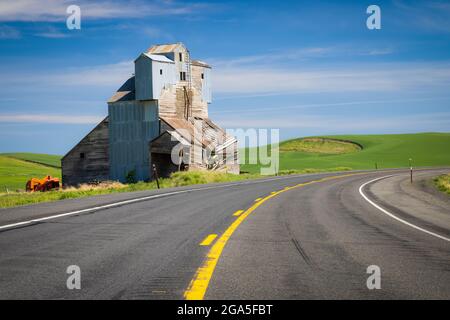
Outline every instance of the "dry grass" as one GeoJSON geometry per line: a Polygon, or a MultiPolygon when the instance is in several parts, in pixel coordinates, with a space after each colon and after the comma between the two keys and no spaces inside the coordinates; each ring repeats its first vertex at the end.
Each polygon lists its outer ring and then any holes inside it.
{"type": "Polygon", "coordinates": [[[98,184],[82,184],[77,187],[69,187],[58,191],[62,192],[85,191],[101,190],[114,188],[115,189],[127,188],[127,185],[116,181],[105,181],[98,184]]]}
{"type": "Polygon", "coordinates": [[[450,174],[446,174],[438,177],[434,180],[436,185],[441,191],[446,193],[450,195],[450,174]]]}
{"type": "MultiPolygon", "coordinates": [[[[133,184],[124,184],[112,181],[108,181],[95,185],[90,185],[86,184],[56,191],[27,193],[23,192],[6,193],[0,194],[0,208],[2,208],[46,202],[85,197],[104,194],[139,191],[157,189],[156,181],[148,182],[140,182],[133,184]]],[[[200,184],[238,181],[265,177],[258,174],[244,174],[236,175],[218,171],[189,171],[187,172],[177,172],[172,174],[170,178],[160,179],[159,183],[161,188],[177,187],[200,184]]],[[[349,170],[352,168],[339,167],[325,170],[317,169],[289,170],[280,171],[279,175],[310,173],[314,173],[328,171],[342,171],[349,170]]]]}

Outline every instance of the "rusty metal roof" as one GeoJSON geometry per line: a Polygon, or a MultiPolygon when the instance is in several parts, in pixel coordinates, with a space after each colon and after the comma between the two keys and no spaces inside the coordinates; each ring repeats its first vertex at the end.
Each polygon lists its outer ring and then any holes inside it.
{"type": "Polygon", "coordinates": [[[162,53],[166,53],[173,52],[178,49],[180,48],[184,48],[185,50],[185,46],[181,43],[177,43],[173,44],[169,44],[155,45],[151,47],[147,50],[147,53],[155,54],[162,53]]]}
{"type": "Polygon", "coordinates": [[[235,138],[230,136],[221,128],[215,124],[208,118],[192,118],[188,120],[183,118],[165,117],[161,117],[159,118],[165,122],[187,141],[192,141],[192,136],[195,140],[195,142],[202,145],[202,147],[215,148],[227,142],[236,140],[235,138]]]}
{"type": "Polygon", "coordinates": [[[198,60],[193,60],[195,59],[191,60],[191,64],[195,66],[199,66],[209,68],[211,68],[211,66],[206,63],[206,62],[198,60]]]}
{"type": "Polygon", "coordinates": [[[190,142],[191,142],[193,137],[196,140],[194,141],[203,145],[203,142],[201,138],[201,134],[196,133],[195,128],[191,122],[183,118],[165,117],[161,117],[160,115],[160,119],[167,123],[172,128],[185,139],[190,142]]]}

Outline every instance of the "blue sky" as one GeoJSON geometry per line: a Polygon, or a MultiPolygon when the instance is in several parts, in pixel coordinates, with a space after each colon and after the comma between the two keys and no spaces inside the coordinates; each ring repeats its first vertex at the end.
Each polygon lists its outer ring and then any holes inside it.
{"type": "Polygon", "coordinates": [[[213,102],[210,106],[210,117],[226,128],[279,128],[281,138],[323,134],[390,133],[450,131],[450,3],[446,1],[223,1],[206,2],[150,1],[137,0],[127,1],[0,0],[0,152],[26,151],[64,154],[88,132],[107,112],[106,100],[133,71],[133,59],[154,43],[184,42],[194,58],[208,61],[213,67],[213,102]],[[67,30],[66,25],[66,7],[76,3],[82,10],[81,30],[67,30]],[[368,30],[366,26],[366,7],[376,3],[381,9],[381,30],[368,30]]]}

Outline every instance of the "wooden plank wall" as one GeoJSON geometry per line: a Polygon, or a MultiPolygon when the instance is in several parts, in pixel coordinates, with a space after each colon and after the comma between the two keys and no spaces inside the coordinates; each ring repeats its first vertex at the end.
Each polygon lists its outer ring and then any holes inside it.
{"type": "Polygon", "coordinates": [[[95,181],[109,180],[109,161],[108,146],[109,142],[108,123],[107,117],[88,134],[68,153],[64,157],[61,162],[62,164],[62,181],[64,186],[75,186],[84,183],[89,183],[95,181]],[[84,158],[80,157],[83,152],[84,158]]]}

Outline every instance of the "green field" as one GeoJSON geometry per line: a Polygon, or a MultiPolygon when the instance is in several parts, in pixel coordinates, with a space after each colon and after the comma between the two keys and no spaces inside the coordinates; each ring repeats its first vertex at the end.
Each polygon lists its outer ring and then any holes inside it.
{"type": "Polygon", "coordinates": [[[20,153],[18,154],[0,154],[0,193],[2,193],[20,190],[24,190],[27,180],[33,177],[42,178],[47,175],[58,177],[61,177],[61,171],[59,168],[55,168],[59,161],[60,157],[58,156],[40,154],[20,153]]]}
{"type": "Polygon", "coordinates": [[[0,156],[12,157],[13,158],[27,161],[45,165],[57,168],[61,168],[61,156],[57,155],[44,154],[28,153],[2,153],[0,156]]]}
{"type": "MultiPolygon", "coordinates": [[[[370,135],[345,135],[322,137],[314,137],[294,139],[280,143],[280,169],[286,173],[298,171],[305,172],[311,171],[363,169],[374,169],[376,164],[379,169],[399,167],[408,167],[410,157],[414,167],[431,166],[450,166],[450,133],[421,133],[419,134],[370,135]]],[[[0,192],[23,190],[27,180],[33,177],[43,177],[47,175],[61,177],[60,164],[60,156],[55,155],[24,153],[0,154],[0,192]]],[[[259,173],[259,165],[241,164],[241,172],[259,173]]],[[[241,155],[248,150],[241,150],[241,155]]]]}
{"type": "MultiPolygon", "coordinates": [[[[322,169],[329,169],[339,167],[347,167],[355,170],[360,169],[374,169],[376,164],[379,169],[388,168],[405,167],[409,167],[409,160],[411,157],[413,166],[417,167],[430,166],[450,166],[450,133],[420,133],[418,134],[397,134],[375,135],[348,135],[328,136],[325,138],[337,139],[355,142],[363,148],[362,150],[350,150],[349,152],[336,154],[333,149],[328,152],[323,150],[319,152],[313,148],[305,151],[292,151],[286,150],[286,145],[291,146],[299,143],[299,139],[288,140],[280,143],[280,170],[300,170],[309,168],[322,169]]],[[[259,171],[260,165],[255,165],[243,164],[240,169],[245,172],[255,173],[259,171]]],[[[249,150],[241,150],[241,153],[245,152],[248,155],[249,150]]]]}

